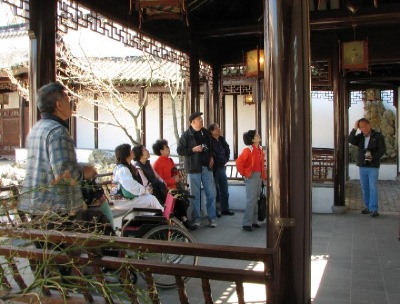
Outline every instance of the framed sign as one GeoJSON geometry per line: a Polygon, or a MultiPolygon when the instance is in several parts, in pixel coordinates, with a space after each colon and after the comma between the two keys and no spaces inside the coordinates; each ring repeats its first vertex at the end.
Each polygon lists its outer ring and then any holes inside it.
{"type": "Polygon", "coordinates": [[[353,71],[357,71],[368,70],[368,40],[362,40],[358,41],[344,42],[342,44],[342,65],[343,69],[353,71]]]}

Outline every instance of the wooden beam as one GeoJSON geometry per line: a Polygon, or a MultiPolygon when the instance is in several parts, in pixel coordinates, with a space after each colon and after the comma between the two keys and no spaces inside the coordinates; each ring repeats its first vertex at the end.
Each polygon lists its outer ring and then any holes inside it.
{"type": "Polygon", "coordinates": [[[400,5],[394,5],[392,6],[386,6],[382,9],[366,8],[356,14],[351,14],[346,10],[316,11],[310,12],[310,31],[319,30],[328,30],[349,28],[367,26],[369,27],[379,25],[400,24],[400,5]]]}

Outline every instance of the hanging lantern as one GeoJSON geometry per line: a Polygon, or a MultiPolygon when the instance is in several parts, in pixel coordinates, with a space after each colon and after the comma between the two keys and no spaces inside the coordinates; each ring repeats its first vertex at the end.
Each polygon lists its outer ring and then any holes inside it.
{"type": "Polygon", "coordinates": [[[254,105],[255,103],[254,98],[253,100],[253,95],[251,94],[245,94],[247,95],[243,95],[243,104],[246,105],[254,105]]]}
{"type": "Polygon", "coordinates": [[[246,76],[249,77],[261,77],[263,76],[264,68],[264,51],[261,49],[253,49],[255,50],[248,51],[246,54],[246,76]]]}
{"type": "Polygon", "coordinates": [[[347,0],[346,4],[347,8],[350,12],[354,14],[358,12],[358,11],[362,5],[362,0],[347,0]]]}

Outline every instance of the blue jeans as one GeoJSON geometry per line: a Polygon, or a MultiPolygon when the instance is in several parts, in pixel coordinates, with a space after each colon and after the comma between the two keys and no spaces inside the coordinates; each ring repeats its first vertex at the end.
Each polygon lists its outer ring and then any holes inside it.
{"type": "Polygon", "coordinates": [[[229,207],[229,198],[228,185],[226,172],[226,168],[224,167],[217,167],[215,168],[214,169],[214,177],[216,186],[217,196],[217,201],[219,198],[219,201],[221,205],[221,212],[228,211],[229,207]]]}
{"type": "Polygon", "coordinates": [[[246,207],[242,223],[242,226],[251,226],[258,223],[258,202],[260,195],[262,182],[261,173],[259,172],[253,172],[250,178],[245,181],[246,193],[246,207]]]}
{"type": "Polygon", "coordinates": [[[201,184],[205,192],[206,198],[206,205],[208,217],[209,220],[214,220],[216,217],[216,205],[215,207],[216,199],[216,191],[214,179],[212,170],[205,166],[202,166],[202,173],[192,173],[188,174],[189,184],[191,196],[192,194],[196,198],[190,199],[193,207],[193,212],[192,217],[194,221],[200,221],[201,219],[200,209],[201,197],[201,184]]]}
{"type": "Polygon", "coordinates": [[[360,182],[362,191],[363,199],[366,208],[368,208],[371,212],[378,211],[378,196],[377,185],[379,174],[379,168],[365,167],[359,167],[360,182]]]}

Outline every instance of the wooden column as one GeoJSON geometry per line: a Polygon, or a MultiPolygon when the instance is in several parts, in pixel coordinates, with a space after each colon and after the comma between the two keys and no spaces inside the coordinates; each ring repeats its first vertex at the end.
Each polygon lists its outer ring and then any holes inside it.
{"type": "Polygon", "coordinates": [[[19,142],[19,146],[20,148],[24,148],[25,146],[25,135],[26,137],[25,130],[25,100],[20,94],[19,96],[19,110],[20,114],[19,123],[19,136],[20,134],[19,142]]]}
{"type": "Polygon", "coordinates": [[[163,100],[164,95],[161,91],[159,94],[159,138],[162,139],[164,138],[164,130],[163,132],[164,126],[163,120],[164,114],[164,98],[163,100]]]}
{"type": "Polygon", "coordinates": [[[36,122],[39,117],[36,102],[36,91],[42,86],[56,80],[56,38],[57,16],[57,0],[29,0],[30,14],[29,28],[30,46],[30,61],[29,74],[30,100],[29,125],[32,126],[36,122]]]}
{"type": "Polygon", "coordinates": [[[210,85],[209,81],[202,82],[202,84],[203,86],[204,84],[204,116],[203,114],[204,126],[206,128],[208,128],[209,124],[213,121],[213,115],[212,117],[213,111],[211,103],[212,97],[211,99],[210,85]]]}
{"type": "Polygon", "coordinates": [[[235,94],[233,96],[233,107],[232,105],[233,111],[233,126],[232,126],[234,131],[233,138],[233,150],[234,158],[235,160],[238,156],[238,101],[237,103],[238,96],[239,95],[235,94]]]}
{"type": "Polygon", "coordinates": [[[213,90],[213,95],[214,113],[213,122],[215,122],[219,124],[222,130],[223,130],[224,126],[222,119],[221,112],[221,105],[220,92],[222,92],[223,88],[221,84],[222,83],[222,79],[221,74],[222,76],[220,65],[214,64],[213,67],[213,80],[212,84],[213,90]]]}
{"type": "Polygon", "coordinates": [[[261,96],[262,96],[261,91],[261,85],[259,77],[258,76],[255,82],[255,86],[256,94],[253,94],[253,96],[256,96],[255,105],[255,115],[256,129],[259,133],[260,131],[262,134],[262,138],[265,138],[265,134],[263,134],[263,132],[261,132],[261,101],[262,103],[261,96]]]}
{"type": "MultiPolygon", "coordinates": [[[[146,146],[146,133],[143,131],[146,130],[146,107],[143,107],[141,112],[141,116],[140,120],[141,120],[140,126],[141,138],[141,144],[145,146],[146,146]]],[[[144,88],[140,88],[139,92],[137,93],[139,94],[138,98],[140,106],[146,101],[144,99],[146,94],[144,88]]]]}
{"type": "Polygon", "coordinates": [[[345,157],[346,142],[345,119],[346,118],[345,113],[347,111],[346,102],[344,96],[344,88],[343,79],[340,75],[340,63],[339,59],[340,53],[339,51],[340,47],[339,39],[334,39],[332,47],[334,51],[333,53],[332,60],[333,93],[334,125],[335,166],[334,179],[334,208],[332,209],[334,213],[344,213],[345,211],[345,157]]]}
{"type": "Polygon", "coordinates": [[[268,172],[269,210],[267,234],[267,243],[269,248],[273,248],[277,240],[280,229],[284,227],[273,276],[278,279],[275,289],[267,287],[268,303],[295,304],[310,303],[311,243],[311,189],[312,185],[311,172],[311,134],[310,81],[309,0],[294,1],[290,0],[269,0],[265,3],[264,26],[265,44],[264,48],[266,56],[264,73],[267,113],[267,126],[269,158],[268,163],[269,168],[268,172]]]}
{"type": "Polygon", "coordinates": [[[199,66],[199,58],[198,54],[197,43],[193,41],[192,40],[192,45],[190,53],[190,82],[191,88],[190,86],[191,91],[190,106],[189,112],[187,116],[196,111],[199,111],[200,107],[199,88],[200,90],[199,71],[200,67],[199,66]]]}

